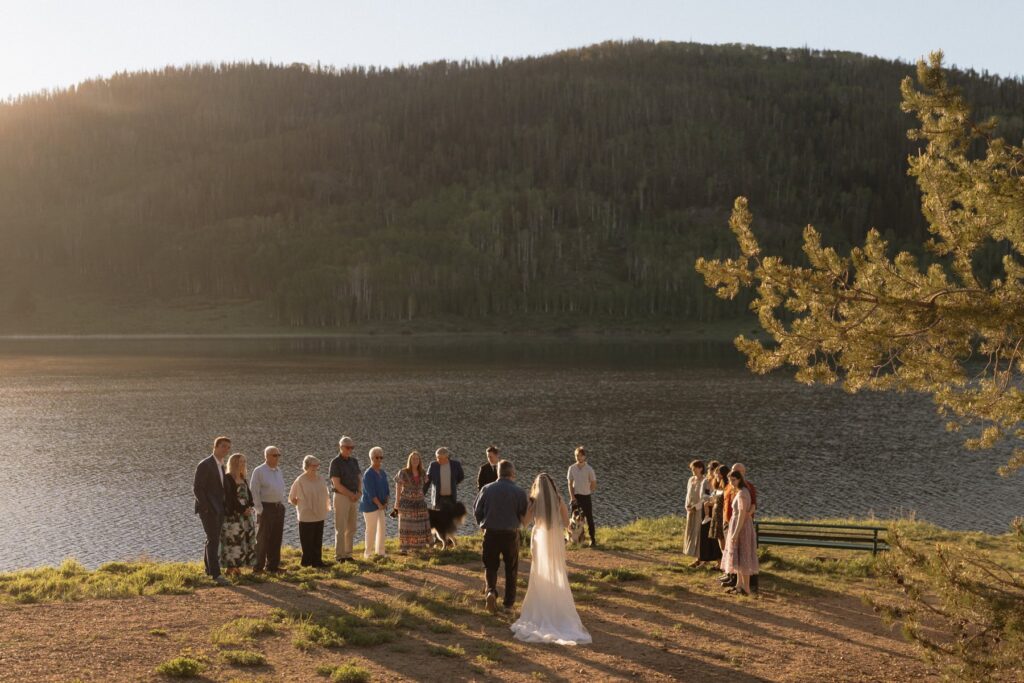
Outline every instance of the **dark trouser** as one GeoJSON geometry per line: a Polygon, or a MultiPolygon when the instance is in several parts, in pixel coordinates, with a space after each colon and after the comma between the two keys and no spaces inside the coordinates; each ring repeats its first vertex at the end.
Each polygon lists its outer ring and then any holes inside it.
{"type": "Polygon", "coordinates": [[[284,506],[280,503],[264,503],[257,530],[257,544],[255,569],[260,570],[267,569],[271,571],[278,571],[280,564],[281,545],[283,540],[284,506]]]}
{"type": "Polygon", "coordinates": [[[575,498],[587,521],[589,535],[591,542],[596,542],[595,531],[595,525],[593,520],[592,503],[592,499],[591,495],[576,494],[575,498]]]}
{"type": "Polygon", "coordinates": [[[445,496],[441,495],[437,495],[435,500],[437,509],[450,509],[454,508],[456,501],[456,497],[453,495],[445,496]]]}
{"type": "Polygon", "coordinates": [[[221,576],[221,569],[219,563],[219,547],[224,515],[212,511],[204,513],[199,513],[206,537],[204,548],[204,565],[206,574],[213,578],[221,576]]]}
{"type": "Polygon", "coordinates": [[[507,607],[511,607],[515,602],[517,587],[517,576],[519,548],[519,530],[495,530],[485,529],[483,538],[482,557],[485,568],[485,575],[488,592],[497,593],[496,583],[499,564],[503,558],[505,566],[505,588],[503,604],[507,607]]]}
{"type": "Polygon", "coordinates": [[[322,553],[324,521],[316,522],[299,522],[299,529],[300,541],[302,552],[301,566],[320,566],[323,564],[322,559],[322,553]]]}

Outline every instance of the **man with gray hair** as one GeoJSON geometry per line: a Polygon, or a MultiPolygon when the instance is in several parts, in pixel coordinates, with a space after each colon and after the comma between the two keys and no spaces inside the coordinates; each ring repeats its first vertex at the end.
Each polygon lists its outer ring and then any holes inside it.
{"type": "Polygon", "coordinates": [[[358,506],[362,491],[362,474],[357,460],[352,454],[355,444],[349,436],[342,436],[338,444],[340,454],[331,460],[329,473],[333,495],[335,534],[335,559],[340,562],[350,561],[352,557],[352,546],[357,527],[358,506]]]}
{"type": "Polygon", "coordinates": [[[528,508],[528,496],[515,482],[515,472],[512,463],[502,459],[498,464],[498,480],[484,486],[479,492],[474,507],[475,518],[484,532],[482,551],[482,560],[485,568],[486,596],[486,608],[493,614],[497,608],[497,573],[502,559],[505,565],[505,580],[503,605],[507,610],[513,607],[516,598],[520,528],[528,508]]]}
{"type": "Polygon", "coordinates": [[[284,504],[287,494],[283,475],[279,467],[280,451],[276,446],[267,446],[264,451],[264,463],[253,469],[250,483],[257,523],[257,546],[254,572],[258,573],[266,570],[273,573],[280,572],[280,554],[283,538],[284,514],[284,504]]]}
{"type": "Polygon", "coordinates": [[[435,455],[435,462],[430,463],[426,475],[427,484],[425,488],[429,488],[431,492],[429,503],[429,509],[438,510],[444,508],[453,508],[457,500],[457,487],[464,479],[463,469],[459,461],[451,459],[449,449],[443,446],[437,449],[435,455]]]}

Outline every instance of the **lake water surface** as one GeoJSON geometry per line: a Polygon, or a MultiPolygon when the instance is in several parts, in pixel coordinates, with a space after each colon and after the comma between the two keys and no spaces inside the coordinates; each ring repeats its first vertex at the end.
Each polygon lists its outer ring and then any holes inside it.
{"type": "MultiPolygon", "coordinates": [[[[960,435],[946,433],[929,400],[916,395],[848,395],[837,389],[799,386],[785,372],[761,378],[750,375],[732,344],[488,338],[440,339],[362,337],[323,339],[0,340],[0,437],[4,448],[0,506],[0,570],[55,563],[70,555],[92,567],[109,560],[146,556],[163,559],[200,559],[203,534],[193,511],[191,485],[195,463],[209,453],[212,437],[226,433],[255,467],[268,443],[281,447],[286,482],[298,475],[304,454],[330,459],[341,434],[353,436],[362,465],[371,446],[383,446],[387,473],[395,474],[412,448],[427,454],[446,444],[468,469],[460,497],[471,500],[486,445],[495,442],[516,465],[524,487],[542,470],[563,484],[575,444],[585,444],[600,482],[594,508],[598,525],[681,512],[689,460],[696,457],[746,463],[764,514],[800,517],[913,515],[952,528],[1004,532],[1013,517],[1024,513],[1024,493],[1019,476],[1003,480],[995,472],[1006,452],[966,453],[960,435]]],[[[288,512],[285,543],[298,545],[294,513],[288,512]]],[[[324,539],[334,538],[329,519],[324,539]]]]}

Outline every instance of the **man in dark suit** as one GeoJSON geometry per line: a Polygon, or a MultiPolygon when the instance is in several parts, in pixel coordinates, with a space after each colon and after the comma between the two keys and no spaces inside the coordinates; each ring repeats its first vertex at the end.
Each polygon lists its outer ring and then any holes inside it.
{"type": "Polygon", "coordinates": [[[204,549],[204,563],[206,573],[220,585],[231,585],[222,575],[219,564],[219,546],[221,531],[225,516],[224,469],[224,462],[231,448],[231,441],[228,437],[220,436],[215,439],[212,454],[200,462],[195,471],[193,489],[195,500],[195,511],[200,517],[206,537],[204,549]]]}
{"type": "Polygon", "coordinates": [[[427,482],[424,488],[430,490],[429,508],[436,510],[444,508],[453,508],[457,498],[457,486],[464,478],[463,469],[459,461],[451,459],[448,448],[441,446],[435,453],[436,460],[429,465],[426,475],[427,482]]]}
{"type": "Polygon", "coordinates": [[[479,469],[477,481],[478,491],[488,484],[498,480],[498,463],[500,458],[498,448],[492,444],[486,450],[486,461],[479,469]]]}

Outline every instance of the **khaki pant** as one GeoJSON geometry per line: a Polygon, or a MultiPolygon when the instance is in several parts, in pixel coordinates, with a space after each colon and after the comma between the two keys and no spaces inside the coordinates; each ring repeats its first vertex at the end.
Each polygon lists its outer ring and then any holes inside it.
{"type": "Polygon", "coordinates": [[[351,558],[353,543],[357,527],[357,515],[358,501],[353,501],[344,495],[333,493],[335,532],[335,559],[340,560],[346,558],[351,558]]]}

